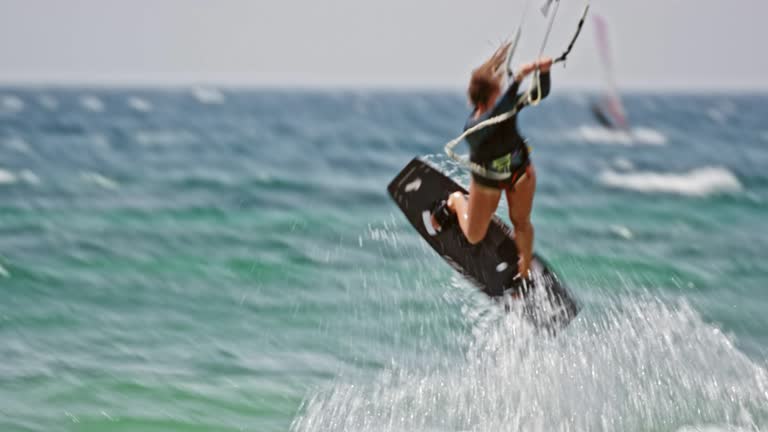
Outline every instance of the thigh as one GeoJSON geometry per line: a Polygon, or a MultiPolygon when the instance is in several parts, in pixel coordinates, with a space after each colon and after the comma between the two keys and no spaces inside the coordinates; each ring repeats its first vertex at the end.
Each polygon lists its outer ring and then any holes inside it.
{"type": "Polygon", "coordinates": [[[501,194],[501,190],[481,185],[471,179],[467,215],[469,231],[477,233],[485,233],[490,223],[491,218],[497,209],[501,194]]]}
{"type": "Polygon", "coordinates": [[[515,185],[514,190],[508,189],[506,193],[509,209],[509,215],[513,225],[526,222],[530,218],[536,186],[536,171],[531,163],[526,171],[525,177],[515,185]]]}

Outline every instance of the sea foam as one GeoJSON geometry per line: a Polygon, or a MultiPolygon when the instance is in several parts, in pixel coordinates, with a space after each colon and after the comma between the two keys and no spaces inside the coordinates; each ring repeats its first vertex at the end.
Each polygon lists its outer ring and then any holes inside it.
{"type": "Polygon", "coordinates": [[[207,104],[222,104],[225,99],[223,94],[218,90],[214,88],[206,87],[197,87],[192,90],[193,95],[200,103],[207,104]]]}
{"type": "Polygon", "coordinates": [[[600,127],[583,125],[573,134],[576,139],[593,144],[630,146],[637,145],[642,145],[661,146],[666,145],[667,139],[665,135],[655,129],[643,127],[633,128],[627,131],[611,129],[600,127]]]}
{"type": "Polygon", "coordinates": [[[649,171],[640,171],[621,173],[610,170],[603,171],[598,178],[600,182],[609,187],[631,190],[649,193],[668,193],[689,196],[707,196],[715,193],[732,192],[738,192],[742,190],[742,186],[738,179],[732,172],[722,167],[702,167],[683,173],[665,173],[649,171]]]}
{"type": "Polygon", "coordinates": [[[135,96],[131,96],[133,97],[128,98],[127,102],[128,106],[135,110],[139,112],[149,112],[153,110],[153,107],[151,103],[145,99],[135,96]]]}

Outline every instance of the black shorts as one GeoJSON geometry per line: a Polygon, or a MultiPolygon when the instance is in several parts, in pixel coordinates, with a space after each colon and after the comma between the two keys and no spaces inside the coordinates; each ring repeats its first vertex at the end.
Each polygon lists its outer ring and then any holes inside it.
{"type": "Polygon", "coordinates": [[[486,187],[504,190],[513,190],[516,183],[526,172],[530,164],[529,152],[527,146],[518,150],[486,163],[474,162],[491,171],[512,174],[507,179],[501,180],[489,179],[472,171],[472,178],[476,183],[486,187]]]}
{"type": "Polygon", "coordinates": [[[525,162],[514,170],[509,178],[504,180],[497,180],[486,178],[472,171],[472,178],[474,182],[485,187],[502,190],[514,190],[515,185],[527,171],[527,170],[530,165],[530,160],[526,160],[525,162]]]}

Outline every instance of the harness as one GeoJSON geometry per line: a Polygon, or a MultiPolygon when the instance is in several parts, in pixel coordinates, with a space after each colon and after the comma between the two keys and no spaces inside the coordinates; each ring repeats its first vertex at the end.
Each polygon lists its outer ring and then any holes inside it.
{"type": "MultiPolygon", "coordinates": [[[[459,155],[453,149],[468,136],[484,128],[501,123],[512,118],[525,106],[538,104],[541,98],[541,85],[538,69],[534,75],[532,84],[528,91],[519,96],[512,109],[508,111],[481,122],[466,130],[461,135],[446,143],[444,150],[449,157],[475,174],[490,180],[503,181],[512,179],[514,185],[522,178],[522,174],[513,180],[514,172],[505,172],[492,169],[471,161],[467,155],[459,155]],[[537,98],[533,98],[533,89],[537,88],[537,98]]],[[[553,64],[565,62],[575,43],[580,33],[589,10],[589,3],[587,3],[580,19],[575,33],[566,49],[560,56],[553,60],[553,64]]],[[[542,53],[546,45],[560,0],[555,0],[557,3],[541,47],[542,53]]],[[[508,71],[511,58],[518,41],[520,29],[519,28],[513,46],[508,55],[507,65],[508,71]]],[[[528,155],[529,150],[525,147],[526,159],[525,166],[529,165],[528,155]]]]}

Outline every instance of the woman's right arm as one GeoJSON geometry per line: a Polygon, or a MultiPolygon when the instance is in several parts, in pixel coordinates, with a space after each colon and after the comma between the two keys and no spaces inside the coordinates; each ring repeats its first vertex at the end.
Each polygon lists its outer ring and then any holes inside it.
{"type": "Polygon", "coordinates": [[[542,73],[548,73],[554,61],[549,57],[543,57],[538,60],[539,61],[527,63],[522,66],[515,75],[515,81],[520,82],[526,77],[530,74],[538,69],[542,73]]]}
{"type": "MultiPolygon", "coordinates": [[[[542,100],[549,93],[550,87],[549,73],[552,63],[552,59],[548,57],[541,57],[538,61],[523,64],[514,76],[514,80],[490,112],[486,114],[485,118],[490,118],[513,109],[517,103],[519,98],[518,92],[520,84],[526,77],[538,69],[540,73],[542,96],[542,100]]],[[[534,93],[534,98],[539,98],[534,93]]]]}

